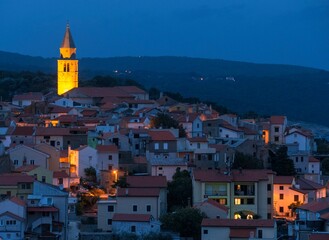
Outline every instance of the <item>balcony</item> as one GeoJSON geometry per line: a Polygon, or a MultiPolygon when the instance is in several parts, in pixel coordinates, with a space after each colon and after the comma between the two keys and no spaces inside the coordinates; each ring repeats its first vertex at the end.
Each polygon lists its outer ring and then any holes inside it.
{"type": "Polygon", "coordinates": [[[60,162],[60,168],[65,168],[66,169],[70,168],[70,163],[68,162],[60,162]]]}
{"type": "Polygon", "coordinates": [[[228,195],[227,192],[228,191],[205,191],[205,195],[210,196],[226,196],[228,195]]]}
{"type": "Polygon", "coordinates": [[[32,223],[32,231],[41,225],[46,224],[52,225],[52,218],[50,217],[41,217],[39,218],[33,222],[32,223]]]}

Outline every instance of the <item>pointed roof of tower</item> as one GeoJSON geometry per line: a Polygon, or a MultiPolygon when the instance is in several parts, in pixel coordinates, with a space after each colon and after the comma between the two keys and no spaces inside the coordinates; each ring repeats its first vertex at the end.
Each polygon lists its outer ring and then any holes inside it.
{"type": "Polygon", "coordinates": [[[68,23],[67,22],[66,30],[63,41],[62,40],[61,48],[76,48],[74,43],[73,38],[70,31],[70,27],[68,23]]]}

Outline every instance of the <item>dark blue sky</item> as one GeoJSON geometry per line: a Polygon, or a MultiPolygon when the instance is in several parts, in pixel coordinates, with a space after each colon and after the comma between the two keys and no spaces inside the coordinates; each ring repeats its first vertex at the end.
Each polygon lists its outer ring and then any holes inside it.
{"type": "Polygon", "coordinates": [[[59,47],[63,37],[67,20],[69,20],[71,29],[78,52],[78,57],[149,56],[185,56],[245,61],[263,63],[278,63],[299,65],[322,68],[329,70],[329,0],[323,0],[162,0],[58,0],[54,1],[36,0],[0,0],[0,50],[20,53],[34,56],[55,57],[59,55],[59,47]]]}

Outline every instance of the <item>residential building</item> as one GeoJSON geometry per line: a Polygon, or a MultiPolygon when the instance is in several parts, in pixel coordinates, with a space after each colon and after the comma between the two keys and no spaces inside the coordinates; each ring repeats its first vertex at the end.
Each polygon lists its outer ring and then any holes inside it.
{"type": "Polygon", "coordinates": [[[219,169],[217,170],[194,170],[192,175],[193,191],[193,204],[198,204],[203,202],[208,199],[212,199],[226,206],[230,209],[229,218],[241,219],[245,214],[247,218],[252,218],[256,215],[260,216],[263,219],[271,219],[273,215],[272,202],[267,199],[272,198],[273,190],[273,178],[274,174],[271,170],[255,169],[232,170],[228,172],[219,169]]]}
{"type": "Polygon", "coordinates": [[[151,138],[147,146],[147,151],[146,155],[147,159],[151,159],[155,157],[160,157],[175,158],[177,154],[177,141],[175,135],[169,130],[157,130],[153,129],[149,131],[150,138],[151,138]]]}
{"type": "Polygon", "coordinates": [[[221,239],[247,239],[245,240],[264,239],[273,240],[277,239],[277,229],[276,224],[274,220],[259,219],[249,220],[242,219],[238,220],[234,219],[208,219],[204,218],[201,224],[201,240],[209,240],[218,239],[219,235],[221,239]]]}
{"type": "Polygon", "coordinates": [[[285,142],[284,135],[287,125],[287,117],[285,116],[271,116],[269,121],[270,125],[270,129],[269,134],[270,138],[270,142],[274,144],[284,144],[285,142]]]}
{"type": "Polygon", "coordinates": [[[14,196],[22,200],[26,200],[28,195],[32,193],[35,180],[34,176],[30,176],[26,174],[20,173],[4,173],[0,175],[0,196],[5,197],[5,196],[9,197],[14,196]]]}

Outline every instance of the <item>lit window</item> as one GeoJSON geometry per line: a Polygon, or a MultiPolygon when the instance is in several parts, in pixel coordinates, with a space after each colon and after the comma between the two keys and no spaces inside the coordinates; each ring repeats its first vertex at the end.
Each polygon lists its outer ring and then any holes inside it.
{"type": "Polygon", "coordinates": [[[248,213],[247,218],[248,220],[253,219],[253,215],[249,214],[248,213]]]}
{"type": "Polygon", "coordinates": [[[241,203],[241,199],[239,198],[235,198],[235,205],[240,205],[241,203]]]}
{"type": "Polygon", "coordinates": [[[154,145],[154,149],[157,150],[159,149],[159,143],[155,143],[154,145]]]}
{"type": "Polygon", "coordinates": [[[241,215],[236,213],[234,216],[234,219],[241,219],[241,215]]]}
{"type": "Polygon", "coordinates": [[[163,143],[163,149],[166,150],[168,149],[168,143],[163,143]]]}

